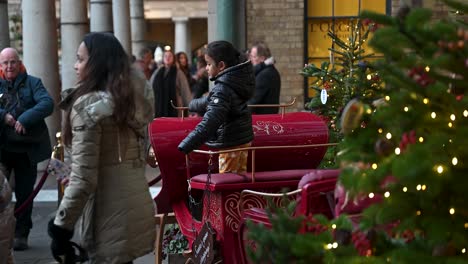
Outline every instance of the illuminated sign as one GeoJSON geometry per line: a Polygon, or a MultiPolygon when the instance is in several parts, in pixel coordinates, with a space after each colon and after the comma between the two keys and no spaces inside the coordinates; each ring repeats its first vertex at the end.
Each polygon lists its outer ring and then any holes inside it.
{"type": "MultiPolygon", "coordinates": [[[[369,10],[381,13],[386,13],[387,4],[387,0],[307,0],[307,62],[319,65],[326,60],[331,60],[329,48],[332,48],[332,40],[327,33],[330,31],[334,32],[341,40],[348,41],[351,31],[351,26],[355,25],[360,12],[364,10],[369,10]]],[[[374,52],[364,43],[362,48],[368,53],[374,52]]],[[[313,96],[314,91],[310,88],[307,93],[309,98],[313,96]]],[[[362,33],[364,30],[360,30],[362,33]]]]}

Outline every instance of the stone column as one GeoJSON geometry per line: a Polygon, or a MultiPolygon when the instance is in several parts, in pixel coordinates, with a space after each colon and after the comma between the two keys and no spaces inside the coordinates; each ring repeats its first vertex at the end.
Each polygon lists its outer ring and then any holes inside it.
{"type": "Polygon", "coordinates": [[[130,0],[130,10],[131,32],[132,54],[136,56],[140,50],[146,46],[145,36],[146,28],[145,20],[144,15],[144,5],[143,0],[130,0]]]}
{"type": "Polygon", "coordinates": [[[126,52],[130,55],[132,51],[131,46],[130,20],[130,13],[129,0],[113,0],[112,8],[114,28],[114,33],[117,38],[121,43],[126,52]]]}
{"type": "Polygon", "coordinates": [[[90,32],[113,32],[112,4],[112,0],[90,0],[90,32]]]}
{"type": "Polygon", "coordinates": [[[237,36],[238,26],[236,22],[235,12],[236,6],[235,0],[217,0],[217,37],[221,40],[225,40],[230,42],[235,46],[237,41],[237,36]]]}
{"type": "MultiPolygon", "coordinates": [[[[55,0],[24,0],[22,4],[23,30],[23,62],[29,74],[41,78],[44,85],[56,104],[60,99],[60,88],[58,62],[57,23],[55,4],[55,0]]],[[[55,106],[53,114],[46,119],[51,140],[55,144],[55,133],[60,130],[60,110],[55,106]]]]}
{"type": "Polygon", "coordinates": [[[246,39],[247,39],[246,34],[246,5],[245,0],[237,0],[236,3],[236,22],[238,26],[237,43],[235,43],[235,45],[241,52],[246,49],[247,42],[246,39]]]}
{"type": "Polygon", "coordinates": [[[208,43],[219,39],[217,35],[217,0],[208,0],[208,43]]]}
{"type": "Polygon", "coordinates": [[[76,61],[76,55],[77,49],[81,42],[85,34],[89,31],[89,27],[87,15],[87,0],[61,0],[61,16],[60,14],[61,22],[61,70],[62,90],[73,87],[76,83],[76,74],[74,69],[74,65],[76,61]]]}
{"type": "Polygon", "coordinates": [[[10,46],[9,28],[8,9],[8,1],[6,0],[0,0],[0,51],[4,49],[5,48],[10,46]]]}
{"type": "Polygon", "coordinates": [[[245,29],[246,25],[245,18],[245,0],[208,0],[208,41],[210,42],[214,40],[225,40],[230,42],[237,48],[241,50],[245,48],[246,44],[245,29]]]}
{"type": "Polygon", "coordinates": [[[188,49],[188,33],[187,26],[188,18],[186,17],[175,17],[172,19],[175,24],[175,42],[174,53],[176,53],[182,51],[186,53],[187,53],[188,49]]]}
{"type": "Polygon", "coordinates": [[[187,29],[186,33],[187,39],[186,37],[187,49],[186,53],[188,58],[188,62],[191,66],[192,62],[192,52],[191,54],[192,48],[191,30],[191,26],[190,19],[187,24],[186,31],[187,29]]]}

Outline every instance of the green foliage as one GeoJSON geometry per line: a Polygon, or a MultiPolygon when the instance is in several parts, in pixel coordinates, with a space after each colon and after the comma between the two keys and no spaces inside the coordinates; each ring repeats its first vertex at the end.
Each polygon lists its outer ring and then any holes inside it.
{"type": "Polygon", "coordinates": [[[370,18],[388,25],[376,31],[369,44],[384,56],[383,60],[373,63],[388,88],[385,104],[373,108],[372,112],[362,117],[366,125],[345,136],[340,148],[345,149],[339,160],[347,165],[339,180],[352,195],[372,193],[382,195],[388,191],[389,197],[364,211],[360,227],[368,230],[394,223],[400,223],[392,229],[392,236],[380,235],[375,243],[381,245],[373,254],[383,259],[388,258],[403,263],[413,262],[446,263],[468,262],[467,254],[462,251],[468,243],[468,235],[466,227],[468,212],[465,208],[468,197],[462,186],[468,184],[467,172],[468,149],[463,147],[468,129],[468,86],[468,28],[455,20],[448,19],[432,21],[430,9],[414,9],[405,16],[392,18],[365,11],[362,18],[370,18]],[[407,229],[416,236],[407,242],[397,238],[407,229]],[[391,184],[383,186],[382,182],[390,175],[396,180],[391,184]],[[443,262],[437,257],[444,256],[443,262]]]}
{"type": "MultiPolygon", "coordinates": [[[[347,190],[351,203],[371,194],[381,197],[382,201],[367,208],[360,216],[359,225],[353,227],[353,242],[357,250],[340,240],[336,230],[349,230],[350,226],[318,217],[313,220],[304,216],[292,216],[293,211],[276,210],[270,216],[272,228],[249,224],[250,238],[260,245],[251,255],[256,263],[468,263],[468,218],[466,186],[468,186],[468,152],[466,137],[468,129],[468,25],[450,17],[433,21],[430,10],[416,9],[395,18],[365,11],[361,19],[371,19],[383,25],[375,33],[369,43],[376,52],[383,55],[382,59],[369,64],[369,68],[378,73],[385,85],[367,87],[363,81],[359,88],[373,90],[371,97],[359,96],[365,110],[356,127],[348,134],[344,135],[339,147],[340,153],[338,162],[341,166],[340,184],[347,190]],[[304,220],[312,225],[328,227],[322,232],[310,231],[303,233],[304,220]],[[326,246],[339,240],[337,248],[329,250],[326,246]],[[330,228],[333,223],[339,227],[334,231],[330,228]],[[371,243],[371,247],[367,248],[367,242],[371,243]]],[[[340,71],[324,62],[320,68],[310,65],[304,69],[304,74],[318,79],[311,86],[319,92],[326,82],[332,82],[341,94],[352,91],[359,78],[346,80],[346,74],[339,77],[340,71]]],[[[331,90],[328,99],[336,104],[336,108],[320,104],[315,98],[310,102],[311,110],[337,121],[344,98],[332,98],[338,95],[331,90]]],[[[458,1],[454,7],[466,12],[468,5],[458,1]]],[[[351,92],[347,98],[358,96],[351,92]]],[[[343,224],[348,221],[342,215],[343,224]]],[[[449,4],[455,1],[444,1],[449,4]]],[[[340,62],[344,68],[346,63],[340,62]]]]}
{"type": "MultiPolygon", "coordinates": [[[[351,99],[357,97],[370,99],[376,97],[376,93],[381,87],[381,82],[378,74],[368,61],[374,55],[365,52],[363,45],[367,40],[374,25],[366,26],[360,21],[352,21],[349,23],[350,33],[348,37],[344,40],[332,31],[328,32],[328,36],[333,39],[333,44],[330,49],[332,62],[325,61],[318,67],[312,63],[305,66],[301,73],[303,75],[310,78],[311,82],[310,88],[315,91],[315,96],[306,105],[312,112],[323,117],[328,124],[330,137],[329,142],[340,142],[343,136],[340,130],[339,118],[344,107],[351,99]],[[321,93],[324,89],[327,93],[327,102],[322,104],[321,93]]],[[[338,167],[336,159],[338,148],[330,146],[320,166],[322,168],[334,168],[338,167]]]]}
{"type": "Polygon", "coordinates": [[[186,237],[184,236],[180,230],[179,226],[176,224],[171,224],[166,226],[165,231],[163,237],[162,247],[163,251],[162,256],[164,260],[169,254],[182,253],[187,249],[188,249],[188,241],[186,237]]]}
{"type": "Polygon", "coordinates": [[[454,9],[452,10],[456,10],[459,12],[463,15],[468,13],[468,6],[466,3],[459,0],[445,0],[443,1],[454,9]]]}
{"type": "Polygon", "coordinates": [[[295,215],[295,201],[288,203],[285,197],[286,206],[282,208],[274,206],[267,210],[268,216],[272,225],[271,229],[261,224],[256,224],[250,221],[247,222],[248,234],[248,239],[255,241],[257,246],[253,249],[247,247],[247,252],[250,259],[255,263],[322,263],[331,260],[336,261],[345,256],[349,257],[357,254],[353,246],[343,246],[333,249],[326,246],[334,242],[334,236],[331,226],[336,225],[337,229],[346,230],[350,230],[352,225],[348,219],[344,217],[338,218],[331,222],[325,217],[321,215],[312,216],[295,215]],[[315,230],[312,232],[305,232],[305,230],[315,230]]]}

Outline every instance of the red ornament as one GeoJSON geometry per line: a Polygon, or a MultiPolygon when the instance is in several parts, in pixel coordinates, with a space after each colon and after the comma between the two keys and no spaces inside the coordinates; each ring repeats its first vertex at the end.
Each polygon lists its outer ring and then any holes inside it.
{"type": "Polygon", "coordinates": [[[408,76],[410,77],[414,80],[420,85],[424,87],[428,86],[430,84],[434,83],[434,81],[427,73],[422,67],[415,67],[409,71],[408,76]]]}
{"type": "Polygon", "coordinates": [[[359,254],[359,255],[364,256],[371,256],[372,254],[371,243],[364,232],[358,231],[356,231],[352,233],[352,235],[351,240],[359,254]]]}
{"type": "Polygon", "coordinates": [[[400,142],[399,147],[402,153],[403,152],[404,152],[409,144],[415,144],[416,142],[416,137],[415,132],[416,131],[412,130],[408,133],[404,133],[402,136],[402,140],[400,142]]]}
{"type": "Polygon", "coordinates": [[[300,233],[311,233],[316,234],[316,235],[324,232],[328,230],[328,227],[321,224],[316,220],[312,214],[309,214],[304,220],[302,223],[303,225],[302,232],[300,233]]]}
{"type": "Polygon", "coordinates": [[[415,238],[415,233],[408,229],[404,231],[401,234],[401,236],[406,243],[408,243],[414,240],[415,238]]]}

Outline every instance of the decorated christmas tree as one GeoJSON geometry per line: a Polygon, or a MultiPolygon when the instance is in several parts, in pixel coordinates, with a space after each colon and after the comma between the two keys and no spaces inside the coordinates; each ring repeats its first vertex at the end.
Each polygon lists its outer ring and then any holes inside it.
{"type": "Polygon", "coordinates": [[[444,0],[446,4],[453,9],[455,16],[437,20],[432,17],[432,11],[427,9],[402,9],[395,18],[370,12],[363,12],[362,17],[373,21],[381,25],[370,41],[371,48],[384,55],[383,59],[372,63],[377,70],[385,85],[385,96],[368,101],[358,98],[349,102],[341,116],[341,123],[348,127],[339,148],[339,163],[342,171],[338,184],[345,188],[347,202],[357,204],[369,198],[379,197],[360,214],[355,224],[351,224],[346,215],[330,221],[321,217],[310,218],[304,216],[290,217],[290,211],[276,210],[271,218],[274,227],[268,231],[264,227],[250,225],[252,236],[265,250],[261,254],[251,253],[252,258],[257,261],[266,260],[276,248],[273,241],[282,236],[294,241],[286,235],[304,238],[304,225],[309,240],[313,240],[296,249],[286,250],[288,257],[299,263],[306,263],[314,257],[325,263],[468,263],[468,195],[466,189],[468,185],[468,139],[468,25],[466,19],[468,5],[460,0],[444,0]],[[287,228],[274,228],[291,218],[296,220],[287,228]],[[303,252],[309,252],[305,258],[303,252]]]}
{"type": "MultiPolygon", "coordinates": [[[[416,259],[433,263],[443,256],[445,260],[468,260],[466,252],[468,244],[468,211],[466,206],[468,199],[465,187],[468,183],[467,172],[468,153],[466,136],[468,131],[468,28],[463,16],[434,21],[430,9],[402,9],[396,18],[366,12],[362,15],[384,26],[375,32],[370,44],[375,50],[384,54],[384,59],[375,63],[389,93],[377,105],[360,102],[353,104],[357,114],[343,114],[344,123],[354,124],[354,130],[349,132],[340,146],[343,154],[339,157],[342,165],[341,183],[350,194],[356,196],[382,197],[382,201],[365,210],[360,223],[361,230],[375,232],[375,241],[371,241],[368,254],[390,261],[408,262],[416,259]],[[345,119],[360,120],[356,123],[345,119]]],[[[468,6],[455,1],[445,1],[462,14],[468,12],[468,6]]]]}
{"type": "MultiPolygon", "coordinates": [[[[314,97],[306,104],[306,108],[325,119],[328,125],[330,137],[330,142],[339,142],[343,137],[341,125],[338,121],[345,105],[353,98],[360,98],[365,101],[371,100],[377,96],[376,93],[380,93],[382,87],[380,78],[377,72],[370,63],[374,55],[371,51],[365,49],[365,44],[369,37],[370,33],[376,29],[376,25],[368,20],[350,20],[349,26],[349,35],[343,39],[341,38],[332,30],[327,33],[332,40],[332,46],[329,48],[330,52],[330,61],[323,61],[319,68],[316,64],[307,64],[303,69],[301,74],[309,78],[310,87],[314,92],[314,97]]],[[[336,162],[337,148],[331,146],[326,154],[320,166],[323,168],[332,168],[338,166],[336,162]]]]}

